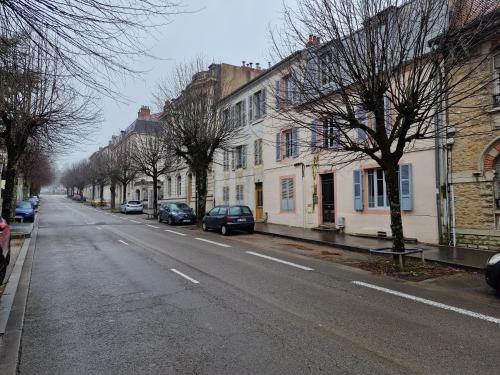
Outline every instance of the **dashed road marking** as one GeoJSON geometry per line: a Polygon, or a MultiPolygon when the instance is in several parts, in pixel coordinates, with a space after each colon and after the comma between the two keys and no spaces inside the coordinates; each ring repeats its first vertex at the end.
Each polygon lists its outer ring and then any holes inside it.
{"type": "Polygon", "coordinates": [[[225,244],[209,240],[202,238],[194,238],[197,240],[209,243],[214,244],[219,246],[228,248],[232,246],[225,244]]]}
{"type": "Polygon", "coordinates": [[[148,224],[146,224],[146,226],[157,229],[159,229],[159,227],[148,224]]]}
{"type": "Polygon", "coordinates": [[[352,281],[351,283],[356,285],[361,286],[407,299],[428,305],[446,310],[452,311],[466,316],[473,317],[479,319],[497,324],[500,324],[500,319],[490,316],[478,313],[460,308],[426,299],[386,288],[363,282],[359,281],[352,281]]]}
{"type": "Polygon", "coordinates": [[[117,241],[123,244],[128,246],[129,244],[126,242],[122,240],[119,240],[117,241]]]}
{"type": "Polygon", "coordinates": [[[283,260],[269,256],[257,253],[250,251],[246,251],[246,253],[252,255],[256,256],[270,260],[284,264],[301,269],[307,271],[313,271],[314,269],[294,263],[283,260]]]}
{"type": "Polygon", "coordinates": [[[195,284],[199,284],[199,281],[196,280],[175,269],[173,268],[172,267],[171,271],[177,274],[186,279],[195,284]]]}
{"type": "Polygon", "coordinates": [[[167,232],[175,234],[182,236],[186,236],[186,234],[179,232],[167,229],[167,230],[164,231],[167,232]]]}
{"type": "Polygon", "coordinates": [[[141,222],[135,220],[129,219],[130,221],[136,223],[140,224],[141,222]]]}

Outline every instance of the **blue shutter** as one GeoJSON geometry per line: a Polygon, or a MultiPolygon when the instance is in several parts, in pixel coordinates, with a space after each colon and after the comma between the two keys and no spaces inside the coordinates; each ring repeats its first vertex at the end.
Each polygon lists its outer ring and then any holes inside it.
{"type": "Polygon", "coordinates": [[[399,185],[400,195],[400,202],[402,211],[410,211],[413,209],[412,188],[412,171],[411,164],[404,164],[399,166],[399,179],[400,187],[399,185]]]}
{"type": "Polygon", "coordinates": [[[266,97],[266,90],[265,88],[261,90],[261,96],[260,94],[261,104],[261,116],[265,115],[266,113],[266,102],[267,104],[266,97]]]}
{"type": "Polygon", "coordinates": [[[295,127],[293,128],[292,129],[292,136],[293,152],[293,156],[296,157],[299,155],[299,129],[295,127]]]}
{"type": "Polygon", "coordinates": [[[354,210],[357,211],[362,211],[363,209],[363,199],[362,178],[362,174],[361,170],[355,170],[353,171],[354,193],[354,210]]]}
{"type": "Polygon", "coordinates": [[[275,81],[275,108],[276,110],[280,110],[280,80],[276,80],[278,81],[275,81]]]}
{"type": "Polygon", "coordinates": [[[248,98],[248,120],[250,124],[253,120],[253,103],[252,101],[253,97],[251,94],[248,98]]]}
{"type": "Polygon", "coordinates": [[[242,126],[246,126],[247,123],[246,118],[247,118],[246,113],[246,100],[243,100],[241,103],[241,124],[242,126]]]}
{"type": "Polygon", "coordinates": [[[276,152],[276,159],[277,161],[281,160],[281,133],[279,132],[277,133],[276,134],[276,142],[275,146],[276,152]]]}
{"type": "Polygon", "coordinates": [[[311,124],[311,141],[310,146],[313,151],[316,149],[317,143],[317,122],[315,121],[314,120],[311,124]]]}

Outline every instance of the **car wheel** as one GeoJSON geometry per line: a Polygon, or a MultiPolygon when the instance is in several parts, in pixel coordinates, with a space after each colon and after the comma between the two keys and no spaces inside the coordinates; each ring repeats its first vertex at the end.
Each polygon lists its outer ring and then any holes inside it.
{"type": "Polygon", "coordinates": [[[174,223],[172,217],[169,216],[167,221],[168,223],[168,225],[173,225],[174,223]]]}
{"type": "Polygon", "coordinates": [[[221,228],[221,234],[225,236],[228,236],[230,231],[228,227],[226,225],[222,225],[221,228]]]}
{"type": "Polygon", "coordinates": [[[208,228],[205,222],[203,222],[202,225],[203,232],[204,230],[205,232],[208,231],[208,228]]]}

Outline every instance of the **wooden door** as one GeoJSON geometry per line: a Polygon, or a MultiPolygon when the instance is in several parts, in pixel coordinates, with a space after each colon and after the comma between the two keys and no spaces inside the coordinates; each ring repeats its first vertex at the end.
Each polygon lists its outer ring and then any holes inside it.
{"type": "Polygon", "coordinates": [[[255,186],[255,200],[256,204],[255,211],[255,219],[258,220],[262,220],[263,218],[263,188],[262,183],[256,183],[255,186]]]}
{"type": "Polygon", "coordinates": [[[321,175],[322,197],[322,219],[323,223],[335,223],[335,213],[334,190],[334,177],[333,173],[321,175]]]}

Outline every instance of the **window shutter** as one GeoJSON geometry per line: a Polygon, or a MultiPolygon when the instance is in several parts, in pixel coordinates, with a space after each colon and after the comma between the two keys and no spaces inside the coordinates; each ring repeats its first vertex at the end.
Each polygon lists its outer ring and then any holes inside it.
{"type": "Polygon", "coordinates": [[[294,211],[294,181],[293,179],[289,179],[288,182],[288,209],[292,211],[293,209],[294,211]]]}
{"type": "Polygon", "coordinates": [[[353,172],[354,188],[354,210],[357,211],[362,211],[363,209],[363,201],[362,180],[362,174],[361,170],[354,170],[353,172]]]}
{"type": "Polygon", "coordinates": [[[253,120],[253,103],[252,101],[253,97],[251,94],[248,98],[248,118],[249,122],[252,122],[253,120]]]}
{"type": "Polygon", "coordinates": [[[276,159],[277,161],[281,160],[281,133],[279,132],[277,133],[276,134],[276,141],[275,145],[276,155],[276,159]]]}
{"type": "Polygon", "coordinates": [[[247,152],[247,145],[243,145],[241,149],[241,162],[242,168],[246,168],[247,152]]]}
{"type": "Polygon", "coordinates": [[[259,164],[258,161],[258,140],[254,140],[254,165],[258,165],[259,164]]]}
{"type": "Polygon", "coordinates": [[[241,126],[246,126],[247,123],[246,118],[247,117],[246,112],[246,100],[243,100],[241,103],[241,126]]]}
{"type": "Polygon", "coordinates": [[[287,198],[288,192],[287,185],[287,181],[286,179],[282,179],[281,182],[281,210],[283,211],[287,210],[287,198]]]}
{"type": "Polygon", "coordinates": [[[266,113],[266,90],[265,88],[261,90],[260,100],[261,100],[260,106],[261,108],[261,115],[265,115],[266,113]]]}
{"type": "Polygon", "coordinates": [[[235,155],[235,151],[233,148],[231,151],[231,167],[234,172],[236,166],[235,155]]]}
{"type": "Polygon", "coordinates": [[[299,155],[299,132],[297,127],[293,127],[295,128],[292,128],[292,134],[293,152],[293,156],[296,157],[299,155]]]}
{"type": "Polygon", "coordinates": [[[328,121],[330,120],[324,120],[323,125],[323,133],[322,131],[323,137],[323,148],[328,148],[329,138],[328,125],[328,121]]]}
{"type": "Polygon", "coordinates": [[[275,108],[277,111],[280,110],[281,105],[280,104],[280,80],[276,80],[275,83],[275,108]]]}
{"type": "Polygon", "coordinates": [[[317,141],[317,123],[316,121],[312,121],[311,126],[311,141],[310,146],[313,151],[316,149],[317,141]]]}
{"type": "Polygon", "coordinates": [[[410,211],[413,209],[412,188],[412,171],[411,164],[404,164],[399,167],[400,198],[401,206],[401,210],[406,211],[410,211]]]}

